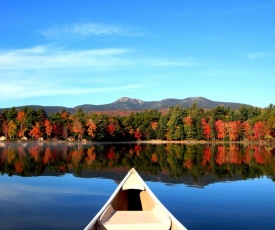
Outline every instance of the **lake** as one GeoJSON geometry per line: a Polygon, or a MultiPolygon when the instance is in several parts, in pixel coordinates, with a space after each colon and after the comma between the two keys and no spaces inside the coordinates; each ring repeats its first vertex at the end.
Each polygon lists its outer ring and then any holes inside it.
{"type": "Polygon", "coordinates": [[[235,144],[219,145],[150,144],[117,144],[22,142],[0,142],[0,229],[83,229],[107,200],[130,168],[134,167],[159,199],[178,220],[189,229],[275,229],[275,148],[266,146],[246,145],[235,144]]]}

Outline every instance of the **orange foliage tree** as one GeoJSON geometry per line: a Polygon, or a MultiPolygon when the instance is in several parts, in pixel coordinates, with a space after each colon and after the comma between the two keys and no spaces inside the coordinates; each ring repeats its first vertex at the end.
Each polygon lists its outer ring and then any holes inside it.
{"type": "Polygon", "coordinates": [[[229,139],[232,141],[236,141],[240,139],[241,129],[241,123],[238,119],[237,121],[233,121],[229,122],[228,127],[229,139]]]}
{"type": "Polygon", "coordinates": [[[216,131],[217,131],[217,135],[218,139],[225,139],[227,134],[226,122],[221,120],[217,120],[215,123],[216,131]]]}
{"type": "Polygon", "coordinates": [[[36,125],[31,127],[33,128],[31,129],[29,135],[32,137],[37,139],[41,137],[42,135],[42,131],[41,133],[39,122],[36,122],[36,125]]]}
{"type": "Polygon", "coordinates": [[[189,116],[188,116],[183,119],[184,123],[185,124],[189,126],[193,125],[192,124],[192,118],[189,116]]]}
{"type": "Polygon", "coordinates": [[[243,159],[241,154],[239,154],[240,152],[239,145],[233,144],[231,144],[229,148],[229,154],[228,152],[229,162],[232,164],[241,164],[243,160],[243,159]]]}
{"type": "Polygon", "coordinates": [[[45,129],[46,134],[48,138],[50,138],[53,128],[52,124],[51,123],[47,118],[44,123],[45,129]]]}
{"type": "Polygon", "coordinates": [[[26,125],[27,119],[26,115],[24,111],[19,111],[17,115],[16,120],[19,126],[18,135],[19,138],[22,138],[27,130],[26,125]]]}
{"type": "Polygon", "coordinates": [[[72,130],[77,136],[79,141],[80,140],[81,140],[84,133],[84,129],[82,123],[77,119],[76,118],[73,122],[72,126],[72,130]]]}
{"type": "Polygon", "coordinates": [[[95,146],[92,146],[87,150],[86,161],[88,165],[92,164],[96,159],[96,150],[95,146]]]}
{"type": "Polygon", "coordinates": [[[223,145],[219,145],[217,151],[217,153],[215,157],[216,164],[221,165],[226,163],[227,161],[227,150],[225,146],[223,145]]]}
{"type": "Polygon", "coordinates": [[[88,127],[87,131],[89,136],[92,136],[90,137],[95,138],[96,134],[97,127],[93,120],[94,119],[88,119],[86,122],[86,126],[88,127]]]}

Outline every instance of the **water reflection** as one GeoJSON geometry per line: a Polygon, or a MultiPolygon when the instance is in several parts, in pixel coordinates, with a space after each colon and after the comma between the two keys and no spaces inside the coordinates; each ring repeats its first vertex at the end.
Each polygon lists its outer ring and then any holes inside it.
{"type": "Polygon", "coordinates": [[[47,143],[29,142],[23,143],[12,142],[8,143],[0,143],[0,170],[1,174],[28,176],[39,175],[63,175],[64,173],[71,172],[78,176],[87,171],[107,169],[118,170],[127,170],[134,166],[138,171],[155,175],[161,172],[173,177],[191,176],[195,179],[202,176],[214,175],[219,178],[231,178],[237,176],[244,178],[252,178],[266,176],[275,181],[275,150],[273,147],[263,146],[234,144],[222,145],[194,145],[172,144],[163,144],[159,145],[151,144],[111,144],[67,143],[47,143]]]}

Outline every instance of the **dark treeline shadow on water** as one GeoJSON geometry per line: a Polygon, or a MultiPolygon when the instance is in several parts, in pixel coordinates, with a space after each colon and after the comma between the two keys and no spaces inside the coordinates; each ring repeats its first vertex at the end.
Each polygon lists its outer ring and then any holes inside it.
{"type": "Polygon", "coordinates": [[[178,179],[180,178],[188,180],[191,186],[190,177],[195,184],[202,178],[205,180],[200,182],[208,184],[207,180],[228,180],[254,178],[265,176],[275,181],[275,148],[267,146],[256,145],[228,144],[210,145],[206,144],[202,145],[166,144],[102,144],[80,143],[51,143],[29,142],[4,142],[0,144],[0,170],[1,174],[14,175],[24,176],[22,177],[45,175],[54,175],[58,176],[67,173],[71,173],[78,177],[95,177],[100,174],[110,178],[113,174],[109,172],[122,172],[115,175],[121,176],[131,168],[136,168],[140,173],[145,175],[148,179],[157,180],[156,175],[162,175],[162,179],[172,183],[178,183],[185,182],[178,179]]]}

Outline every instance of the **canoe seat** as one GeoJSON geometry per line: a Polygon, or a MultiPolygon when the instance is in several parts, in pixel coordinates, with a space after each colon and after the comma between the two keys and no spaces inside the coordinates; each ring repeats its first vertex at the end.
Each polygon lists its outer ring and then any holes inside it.
{"type": "Polygon", "coordinates": [[[160,209],[157,204],[152,210],[148,211],[115,211],[110,204],[103,213],[99,219],[97,229],[100,230],[106,230],[104,229],[111,230],[149,230],[153,229],[158,230],[169,230],[171,226],[171,220],[169,216],[160,209]]]}

